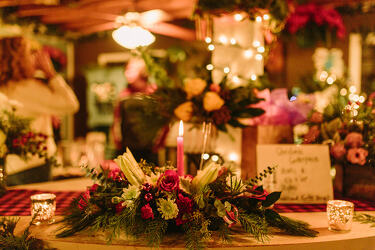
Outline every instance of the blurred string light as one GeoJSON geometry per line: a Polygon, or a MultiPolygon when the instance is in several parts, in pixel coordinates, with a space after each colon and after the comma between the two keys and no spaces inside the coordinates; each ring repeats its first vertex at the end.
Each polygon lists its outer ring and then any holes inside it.
{"type": "MultiPolygon", "coordinates": [[[[252,43],[252,47],[244,48],[243,54],[244,58],[249,59],[249,60],[253,58],[257,61],[263,60],[263,54],[266,50],[264,46],[262,46],[260,40],[254,40],[252,43]]],[[[210,37],[205,37],[205,41],[208,45],[208,50],[213,52],[216,48],[216,45],[229,45],[227,44],[234,45],[240,47],[237,40],[233,37],[228,37],[223,34],[218,34],[218,42],[213,42],[213,39],[210,37]]],[[[241,77],[234,75],[230,76],[231,69],[227,66],[223,68],[218,67],[210,63],[206,65],[206,69],[210,71],[215,70],[220,70],[226,74],[228,74],[233,83],[238,84],[242,83],[242,80],[246,81],[246,79],[240,79],[241,77]]],[[[270,14],[265,14],[262,16],[257,16],[255,19],[256,22],[261,22],[264,20],[266,21],[270,19],[270,14]]],[[[236,13],[233,17],[236,22],[242,21],[246,17],[242,14],[236,13]]],[[[253,74],[249,78],[254,81],[257,79],[257,75],[253,74]]]]}
{"type": "Polygon", "coordinates": [[[340,91],[340,95],[342,96],[346,96],[348,93],[347,89],[346,88],[342,88],[340,91]]]}

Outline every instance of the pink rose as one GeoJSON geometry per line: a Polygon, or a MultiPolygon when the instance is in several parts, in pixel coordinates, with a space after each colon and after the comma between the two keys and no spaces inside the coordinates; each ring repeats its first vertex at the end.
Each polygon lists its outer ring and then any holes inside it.
{"type": "Polygon", "coordinates": [[[158,185],[160,189],[169,192],[171,192],[179,188],[179,177],[176,171],[172,170],[167,170],[159,177],[158,181],[158,185]]]}
{"type": "Polygon", "coordinates": [[[108,171],[108,175],[107,177],[115,181],[118,181],[125,180],[125,177],[119,166],[112,160],[106,160],[101,163],[101,165],[103,170],[107,170],[108,171]]]}
{"type": "Polygon", "coordinates": [[[348,147],[356,148],[362,146],[364,144],[363,139],[363,135],[357,132],[352,132],[348,134],[345,139],[345,145],[350,146],[348,147]]]}
{"type": "Polygon", "coordinates": [[[141,208],[141,217],[144,219],[154,219],[154,214],[152,209],[149,204],[147,204],[141,208]]]}
{"type": "Polygon", "coordinates": [[[366,159],[368,155],[368,151],[363,148],[352,148],[348,150],[347,159],[347,160],[353,164],[356,164],[363,165],[366,163],[366,159]]]}
{"type": "Polygon", "coordinates": [[[323,121],[323,117],[322,113],[318,112],[315,112],[311,115],[310,120],[311,122],[316,123],[322,123],[323,121]]]}
{"type": "Polygon", "coordinates": [[[315,125],[313,126],[309,129],[308,133],[304,135],[304,142],[302,143],[307,144],[308,144],[312,143],[316,141],[320,134],[319,126],[315,125]]]}
{"type": "Polygon", "coordinates": [[[337,143],[332,146],[330,152],[331,150],[331,155],[336,159],[341,159],[346,153],[346,149],[344,144],[342,143],[337,143]]]}

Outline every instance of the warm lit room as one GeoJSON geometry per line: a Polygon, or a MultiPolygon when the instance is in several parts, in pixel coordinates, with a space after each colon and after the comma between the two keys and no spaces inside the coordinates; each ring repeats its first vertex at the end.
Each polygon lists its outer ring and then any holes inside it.
{"type": "Polygon", "coordinates": [[[9,250],[59,249],[63,250],[172,249],[351,250],[375,250],[375,0],[0,0],[0,249],[9,250]]]}

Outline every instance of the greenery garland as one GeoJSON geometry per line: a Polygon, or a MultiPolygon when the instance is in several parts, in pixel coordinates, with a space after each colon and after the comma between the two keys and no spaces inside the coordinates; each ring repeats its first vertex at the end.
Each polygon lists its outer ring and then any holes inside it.
{"type": "Polygon", "coordinates": [[[375,227],[375,216],[374,216],[367,214],[359,213],[355,213],[353,219],[353,220],[362,224],[370,224],[370,227],[375,227]]]}

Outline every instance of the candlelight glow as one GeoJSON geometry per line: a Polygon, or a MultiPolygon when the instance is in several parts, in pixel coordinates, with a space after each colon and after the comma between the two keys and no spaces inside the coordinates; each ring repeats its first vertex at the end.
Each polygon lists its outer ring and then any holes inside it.
{"type": "Polygon", "coordinates": [[[179,132],[179,136],[182,137],[184,132],[183,123],[182,119],[181,121],[180,119],[179,132]]]}

